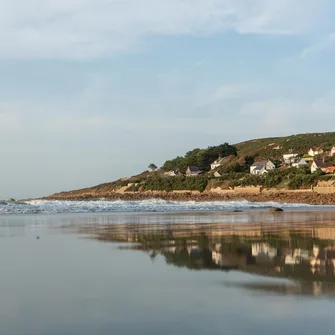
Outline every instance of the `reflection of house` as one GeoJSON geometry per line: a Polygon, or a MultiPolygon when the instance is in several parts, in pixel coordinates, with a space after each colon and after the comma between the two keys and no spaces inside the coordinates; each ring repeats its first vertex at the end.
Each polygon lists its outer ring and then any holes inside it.
{"type": "Polygon", "coordinates": [[[187,170],[186,171],[186,176],[196,176],[202,173],[204,171],[202,171],[196,166],[188,166],[187,170]]]}
{"type": "Polygon", "coordinates": [[[218,159],[214,161],[211,165],[211,169],[213,170],[221,166],[225,160],[227,158],[223,158],[219,157],[218,159]]]}
{"type": "Polygon", "coordinates": [[[322,148],[312,148],[308,151],[308,155],[313,157],[321,154],[324,152],[322,148]]]}
{"type": "Polygon", "coordinates": [[[212,251],[212,259],[214,263],[220,266],[223,266],[223,262],[222,255],[221,253],[216,251],[212,251]]]}
{"type": "Polygon", "coordinates": [[[256,257],[257,256],[267,256],[271,258],[277,256],[277,249],[270,246],[269,244],[265,243],[254,243],[256,244],[252,244],[252,256],[256,257]]]}
{"type": "Polygon", "coordinates": [[[333,166],[334,165],[330,162],[326,162],[323,160],[319,160],[315,159],[312,164],[311,167],[311,172],[313,173],[320,169],[321,170],[324,172],[326,172],[327,169],[333,166]]]}
{"type": "Polygon", "coordinates": [[[275,165],[269,160],[265,160],[263,161],[255,162],[254,164],[250,166],[250,173],[254,175],[262,175],[270,170],[271,170],[275,169],[275,165]]]}
{"type": "Polygon", "coordinates": [[[170,253],[174,254],[175,252],[176,254],[176,247],[175,246],[172,246],[164,248],[164,251],[170,253]]]}
{"type": "Polygon", "coordinates": [[[199,247],[195,246],[189,246],[188,248],[187,246],[187,251],[189,255],[199,254],[201,251],[199,247]]]}
{"type": "Polygon", "coordinates": [[[286,255],[285,258],[285,264],[290,265],[299,264],[305,261],[306,262],[307,262],[309,258],[309,254],[308,250],[296,249],[294,249],[292,253],[290,255],[286,255]]]}

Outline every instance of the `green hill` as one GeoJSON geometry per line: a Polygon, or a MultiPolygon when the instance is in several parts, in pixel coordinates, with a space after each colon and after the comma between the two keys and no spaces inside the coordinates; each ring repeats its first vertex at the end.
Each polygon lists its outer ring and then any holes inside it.
{"type": "Polygon", "coordinates": [[[239,156],[247,156],[249,155],[258,156],[262,158],[282,159],[282,155],[291,151],[302,155],[307,153],[310,148],[317,147],[321,147],[325,151],[329,151],[335,143],[335,132],[330,132],[326,133],[315,133],[299,134],[285,137],[267,138],[251,140],[239,143],[235,145],[238,151],[239,156]],[[277,150],[273,149],[279,147],[277,150]]]}
{"type": "Polygon", "coordinates": [[[161,168],[153,172],[145,171],[141,174],[92,187],[68,192],[62,192],[50,197],[100,197],[107,196],[114,192],[157,190],[161,191],[184,190],[196,190],[203,191],[211,187],[220,187],[225,188],[237,186],[262,185],[268,188],[288,188],[292,189],[307,188],[314,184],[320,179],[329,179],[333,176],[322,176],[322,172],[311,174],[310,168],[298,169],[284,166],[282,155],[288,153],[296,153],[302,156],[306,155],[310,148],[321,147],[324,151],[324,157],[335,143],[335,132],[317,133],[300,134],[284,137],[263,138],[246,141],[232,145],[226,143],[204,149],[196,148],[183,155],[166,161],[161,168]],[[261,176],[250,175],[249,171],[250,165],[257,160],[271,159],[277,167],[281,166],[285,168],[272,170],[268,174],[261,176]],[[201,176],[189,178],[183,175],[189,165],[195,165],[205,172],[201,176]],[[215,178],[209,164],[220,157],[226,158],[222,164],[217,170],[222,176],[215,178]],[[171,170],[177,170],[182,173],[175,177],[168,177],[163,173],[171,170]]]}
{"type": "Polygon", "coordinates": [[[290,153],[296,153],[302,156],[306,155],[310,148],[321,147],[325,152],[330,150],[335,143],[335,132],[329,133],[321,133],[301,134],[284,137],[263,138],[246,141],[233,145],[225,144],[204,149],[195,149],[187,153],[182,157],[177,157],[171,160],[166,161],[162,168],[164,171],[177,169],[184,173],[188,165],[195,165],[205,171],[209,171],[211,163],[220,156],[223,157],[230,156],[222,167],[228,167],[225,172],[240,172],[247,171],[249,167],[254,161],[268,159],[281,161],[283,154],[290,153]]]}

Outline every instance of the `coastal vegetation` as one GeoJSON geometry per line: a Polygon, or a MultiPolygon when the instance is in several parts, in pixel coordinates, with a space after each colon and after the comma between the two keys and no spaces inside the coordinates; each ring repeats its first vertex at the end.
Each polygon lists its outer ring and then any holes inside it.
{"type": "Polygon", "coordinates": [[[312,161],[317,160],[321,162],[329,161],[328,165],[335,169],[335,162],[334,155],[329,154],[335,147],[335,132],[328,133],[299,134],[286,137],[276,137],[250,140],[232,145],[226,142],[217,146],[211,146],[206,149],[197,148],[189,151],[183,156],[178,156],[164,162],[160,168],[154,163],[150,163],[148,167],[150,171],[145,171],[140,174],[89,188],[68,192],[63,192],[56,195],[72,198],[86,196],[92,197],[105,196],[111,196],[112,193],[160,191],[168,192],[175,191],[196,191],[203,192],[218,188],[222,190],[229,190],[241,187],[261,187],[266,189],[293,190],[310,189],[315,186],[321,181],[326,181],[334,178],[334,172],[330,173],[324,169],[317,168],[311,171],[312,161]],[[284,155],[295,153],[298,158],[305,159],[304,166],[295,167],[283,159],[284,155]],[[272,169],[265,168],[256,173],[252,173],[252,167],[260,163],[264,164],[271,160],[272,169]],[[316,154],[314,158],[307,155],[311,148],[319,148],[323,154],[316,154]]]}
{"type": "Polygon", "coordinates": [[[162,166],[162,170],[166,171],[171,170],[178,170],[183,173],[185,173],[188,166],[198,166],[200,170],[209,171],[211,163],[219,157],[225,157],[230,156],[237,157],[237,151],[236,147],[227,143],[223,144],[218,146],[212,146],[205,149],[200,149],[198,148],[188,152],[182,157],[179,156],[171,160],[167,160],[162,166]]]}

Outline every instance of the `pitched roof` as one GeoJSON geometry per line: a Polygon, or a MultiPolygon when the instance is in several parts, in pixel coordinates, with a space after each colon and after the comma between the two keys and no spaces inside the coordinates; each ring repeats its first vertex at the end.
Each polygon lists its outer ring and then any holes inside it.
{"type": "Polygon", "coordinates": [[[322,168],[328,168],[333,166],[333,164],[332,163],[328,161],[329,162],[325,162],[322,160],[314,160],[314,164],[315,163],[317,167],[322,168]]]}
{"type": "Polygon", "coordinates": [[[192,166],[188,166],[188,169],[192,172],[197,172],[201,171],[198,166],[196,166],[190,165],[192,166]]]}
{"type": "Polygon", "coordinates": [[[252,164],[251,166],[253,167],[266,166],[266,165],[268,161],[269,160],[262,160],[264,161],[259,161],[252,164]]]}
{"type": "Polygon", "coordinates": [[[224,158],[220,157],[211,164],[219,164],[223,163],[226,158],[227,157],[222,157],[224,158]]]}

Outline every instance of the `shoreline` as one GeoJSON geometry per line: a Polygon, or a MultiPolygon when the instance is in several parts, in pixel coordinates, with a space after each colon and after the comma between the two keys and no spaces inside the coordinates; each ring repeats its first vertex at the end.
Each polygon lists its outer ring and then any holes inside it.
{"type": "Polygon", "coordinates": [[[267,191],[255,194],[251,193],[237,193],[229,192],[225,193],[203,192],[204,193],[190,191],[180,192],[161,192],[157,191],[137,192],[111,193],[103,194],[85,193],[79,194],[75,192],[71,192],[62,194],[57,194],[42,198],[38,198],[41,200],[71,200],[75,201],[82,200],[97,200],[103,198],[106,200],[114,200],[133,201],[153,199],[160,199],[170,201],[193,201],[200,202],[223,201],[237,201],[246,200],[252,202],[266,202],[289,203],[295,203],[313,205],[335,205],[335,193],[327,194],[320,194],[315,192],[303,190],[304,191],[293,191],[278,190],[274,191],[267,191]]]}

